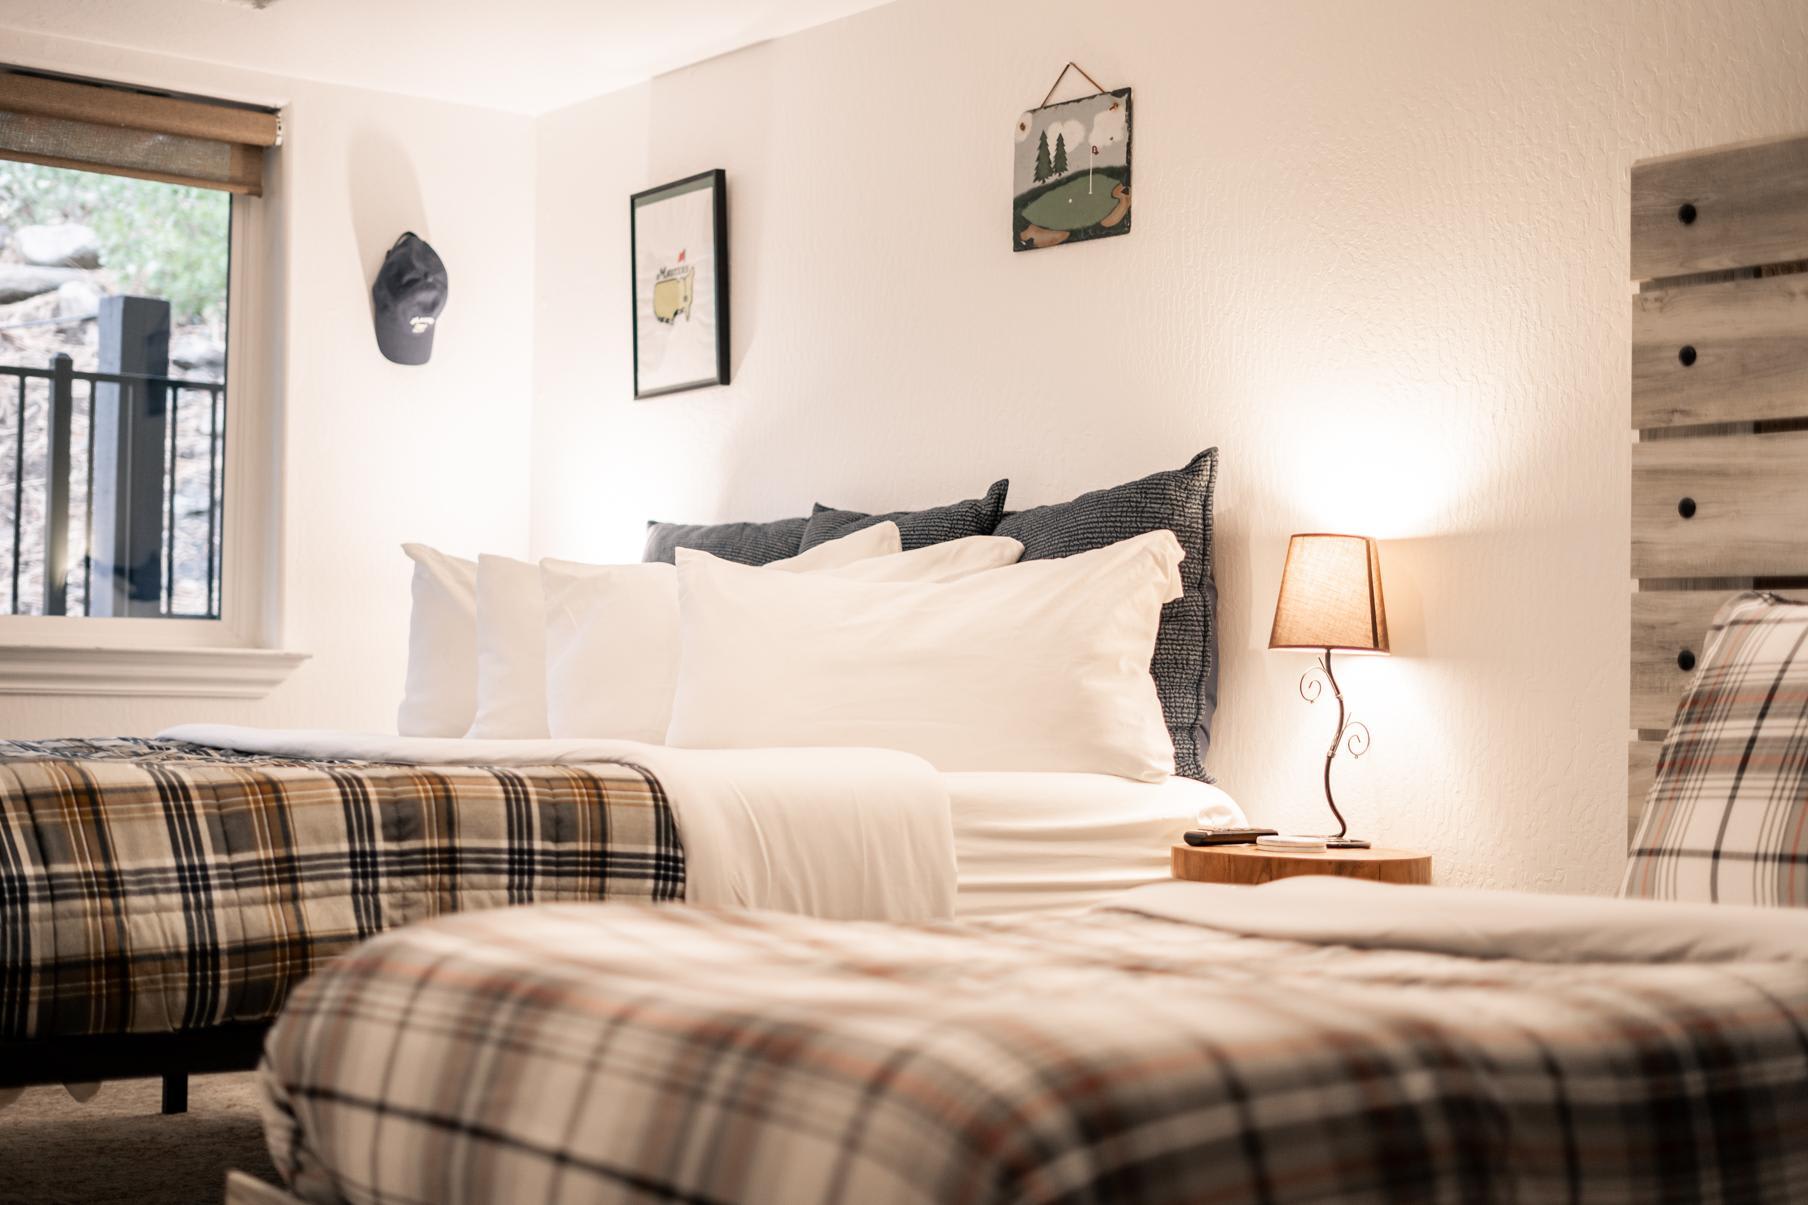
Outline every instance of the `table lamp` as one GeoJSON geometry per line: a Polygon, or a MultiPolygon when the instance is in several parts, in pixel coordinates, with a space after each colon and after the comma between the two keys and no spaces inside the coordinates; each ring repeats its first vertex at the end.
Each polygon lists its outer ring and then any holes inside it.
{"type": "Polygon", "coordinates": [[[1373,539],[1361,536],[1305,532],[1291,537],[1279,592],[1268,648],[1321,650],[1322,656],[1300,679],[1299,692],[1308,703],[1316,702],[1327,682],[1338,703],[1338,724],[1325,757],[1324,784],[1326,800],[1340,828],[1335,836],[1326,838],[1326,848],[1369,848],[1369,841],[1347,837],[1347,825],[1335,802],[1331,782],[1332,765],[1340,748],[1347,747],[1352,757],[1361,757],[1371,744],[1367,725],[1347,717],[1343,696],[1332,669],[1332,651],[1386,654],[1390,650],[1377,547],[1373,539]]]}

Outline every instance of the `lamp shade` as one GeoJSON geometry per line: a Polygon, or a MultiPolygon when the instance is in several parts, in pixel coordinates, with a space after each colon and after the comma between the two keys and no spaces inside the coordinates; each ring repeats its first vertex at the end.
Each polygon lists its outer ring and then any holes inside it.
{"type": "Polygon", "coordinates": [[[1291,537],[1269,642],[1270,649],[1301,648],[1387,653],[1390,649],[1377,547],[1373,539],[1362,536],[1305,532],[1291,537]]]}

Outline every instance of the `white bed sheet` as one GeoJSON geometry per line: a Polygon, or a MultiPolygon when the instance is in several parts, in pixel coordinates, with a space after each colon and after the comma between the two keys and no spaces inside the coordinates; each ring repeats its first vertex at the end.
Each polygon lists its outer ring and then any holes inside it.
{"type": "Polygon", "coordinates": [[[1170,848],[1186,829],[1207,825],[1234,826],[1248,823],[1240,806],[1221,788],[1178,776],[1159,783],[1144,783],[1101,774],[1013,772],[951,772],[940,775],[949,792],[958,870],[957,917],[966,918],[1030,910],[1076,909],[1091,906],[1121,891],[1170,879],[1170,848]]]}
{"type": "Polygon", "coordinates": [[[186,725],[160,733],[165,738],[254,753],[303,758],[342,758],[414,764],[532,765],[620,759],[647,767],[665,787],[686,853],[686,901],[700,905],[772,909],[834,919],[914,921],[947,917],[953,906],[956,887],[947,794],[939,774],[926,762],[910,754],[870,748],[687,750],[616,740],[571,740],[423,738],[323,730],[279,730],[217,725],[186,725]]]}

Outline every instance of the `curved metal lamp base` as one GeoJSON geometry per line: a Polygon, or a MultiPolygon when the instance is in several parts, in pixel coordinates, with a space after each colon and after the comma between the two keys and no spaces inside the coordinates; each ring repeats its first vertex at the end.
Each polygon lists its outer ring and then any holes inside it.
{"type": "Polygon", "coordinates": [[[1300,695],[1309,703],[1315,703],[1322,692],[1319,676],[1328,682],[1338,705],[1337,726],[1325,757],[1324,772],[1324,787],[1326,802],[1339,825],[1338,833],[1326,839],[1328,849],[1371,849],[1369,841],[1347,837],[1347,824],[1335,801],[1331,783],[1331,769],[1340,748],[1347,748],[1352,758],[1359,758],[1368,750],[1371,738],[1366,725],[1347,714],[1341,689],[1331,668],[1331,650],[1327,648],[1316,664],[1302,675],[1299,686],[1300,695]]]}

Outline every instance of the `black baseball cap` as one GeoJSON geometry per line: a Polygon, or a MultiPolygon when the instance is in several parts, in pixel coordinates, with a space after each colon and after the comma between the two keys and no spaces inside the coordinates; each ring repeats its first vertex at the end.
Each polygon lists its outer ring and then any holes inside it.
{"type": "Polygon", "coordinates": [[[446,304],[448,293],[448,278],[443,262],[431,246],[412,232],[404,232],[387,253],[371,289],[376,339],[382,354],[392,362],[407,365],[424,365],[430,358],[437,321],[446,304]]]}

